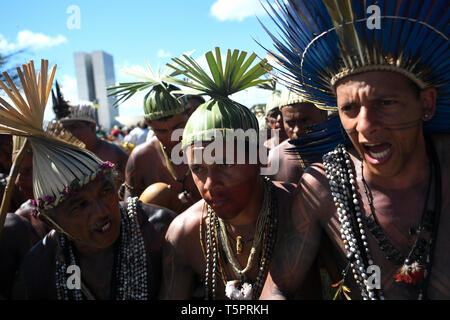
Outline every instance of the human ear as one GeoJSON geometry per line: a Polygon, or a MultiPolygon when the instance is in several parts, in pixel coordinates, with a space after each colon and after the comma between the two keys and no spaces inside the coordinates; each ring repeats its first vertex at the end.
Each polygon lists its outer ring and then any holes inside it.
{"type": "Polygon", "coordinates": [[[436,108],[436,99],[437,93],[435,88],[425,88],[427,89],[423,89],[420,93],[420,101],[422,108],[423,114],[422,119],[423,121],[427,121],[431,119],[434,115],[436,108]]]}

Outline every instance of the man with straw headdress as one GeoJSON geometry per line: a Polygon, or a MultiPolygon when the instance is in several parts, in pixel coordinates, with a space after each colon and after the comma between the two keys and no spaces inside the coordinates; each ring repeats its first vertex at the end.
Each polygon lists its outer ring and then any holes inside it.
{"type": "Polygon", "coordinates": [[[96,131],[97,125],[95,117],[95,109],[89,105],[70,105],[64,98],[56,81],[55,89],[56,93],[52,89],[52,95],[53,109],[56,115],[55,120],[61,124],[63,128],[71,132],[78,139],[85,144],[85,148],[92,152],[104,161],[109,161],[113,163],[118,174],[117,181],[118,188],[125,180],[125,169],[128,158],[128,153],[118,145],[102,139],[97,136],[96,131]]]}
{"type": "MultiPolygon", "coordinates": [[[[279,109],[282,115],[284,131],[289,138],[271,151],[269,155],[269,164],[275,161],[279,162],[279,169],[277,173],[269,178],[278,181],[284,181],[297,184],[306,166],[305,162],[299,155],[288,151],[294,146],[289,141],[294,140],[305,136],[312,131],[311,127],[315,124],[326,121],[327,117],[327,111],[316,108],[312,103],[305,100],[304,97],[286,88],[283,92],[278,102],[279,109]]],[[[313,159],[317,161],[321,158],[313,159]]]]}
{"type": "Polygon", "coordinates": [[[149,127],[154,133],[154,138],[136,147],[131,154],[126,167],[125,198],[132,196],[139,196],[142,201],[165,206],[179,213],[200,199],[200,196],[185,161],[174,161],[173,155],[178,155],[180,150],[176,148],[181,139],[181,133],[189,116],[190,104],[174,92],[180,89],[170,83],[174,82],[168,68],[164,73],[154,73],[148,64],[148,74],[139,74],[133,73],[133,75],[144,80],[140,82],[124,83],[108,89],[113,90],[111,94],[119,97],[117,104],[125,101],[139,90],[148,90],[144,98],[144,108],[145,118],[149,127]]]}
{"type": "Polygon", "coordinates": [[[346,145],[341,144],[323,157],[323,164],[314,164],[305,171],[293,201],[291,217],[303,222],[301,228],[292,228],[280,242],[273,261],[276,265],[266,284],[263,295],[267,298],[287,298],[302,282],[309,264],[316,254],[321,236],[327,235],[339,253],[337,262],[343,266],[342,280],[335,284],[336,297],[366,299],[450,299],[450,200],[447,195],[450,181],[449,146],[450,118],[449,106],[450,88],[449,12],[448,1],[378,1],[370,7],[365,7],[366,1],[276,1],[277,9],[273,8],[274,18],[282,28],[283,38],[271,37],[280,52],[275,55],[290,84],[317,105],[338,111],[341,124],[352,143],[346,145]],[[276,255],[290,247],[301,244],[301,249],[288,261],[276,255]],[[375,6],[380,15],[366,16],[375,6]]]}
{"type": "MultiPolygon", "coordinates": [[[[36,76],[33,61],[17,69],[25,95],[26,102],[5,72],[10,88],[0,81],[0,86],[5,90],[15,107],[0,98],[0,133],[5,133],[24,136],[27,140],[13,164],[13,171],[29,143],[33,153],[33,187],[35,214],[42,215],[54,229],[24,257],[15,289],[16,297],[32,299],[119,299],[136,299],[143,300],[156,297],[160,284],[160,271],[161,248],[166,229],[173,216],[172,212],[162,208],[143,204],[135,198],[130,198],[127,203],[120,203],[114,183],[113,174],[114,165],[109,162],[103,162],[91,152],[80,147],[81,143],[65,130],[60,131],[57,136],[47,134],[42,128],[44,112],[55,71],[54,66],[49,78],[47,74],[48,61],[42,60],[40,73],[36,76]],[[73,282],[67,281],[73,272],[72,277],[73,282]]],[[[2,206],[2,224],[4,215],[2,206]]]]}
{"type": "MultiPolygon", "coordinates": [[[[266,139],[260,139],[258,122],[254,114],[246,107],[230,99],[229,95],[265,81],[258,78],[266,73],[267,63],[264,59],[251,67],[256,58],[255,53],[247,57],[246,52],[228,50],[226,58],[223,64],[220,49],[216,48],[214,52],[205,53],[211,77],[191,58],[185,55],[186,62],[180,59],[173,59],[176,64],[173,68],[195,82],[179,82],[201,94],[207,94],[212,98],[200,106],[189,119],[183,133],[182,148],[187,157],[194,181],[203,198],[173,220],[167,232],[164,251],[162,299],[188,299],[197,294],[194,289],[200,289],[200,295],[206,299],[220,299],[247,300],[259,297],[276,245],[277,238],[292,221],[286,220],[285,213],[289,210],[292,185],[273,182],[261,175],[261,162],[258,155],[266,155],[263,143],[266,139]],[[199,284],[196,279],[203,279],[199,284]]],[[[315,283],[316,287],[309,287],[306,295],[313,296],[321,284],[315,283]]]]}

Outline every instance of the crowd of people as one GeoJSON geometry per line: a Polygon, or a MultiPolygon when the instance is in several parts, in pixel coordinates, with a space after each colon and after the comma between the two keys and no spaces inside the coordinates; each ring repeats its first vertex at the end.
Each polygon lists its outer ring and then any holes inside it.
{"type": "MultiPolygon", "coordinates": [[[[47,72],[48,62],[43,59],[38,77],[31,61],[19,71],[23,94],[10,82],[1,85],[12,102],[0,99],[0,191],[3,196],[0,218],[0,299],[102,300],[193,299],[245,300],[260,299],[450,299],[450,201],[445,195],[450,183],[448,159],[450,128],[448,62],[448,5],[445,1],[417,2],[413,11],[407,2],[383,8],[380,28],[368,28],[356,1],[349,4],[352,16],[343,4],[301,1],[283,1],[273,11],[284,38],[271,35],[278,52],[271,51],[272,63],[241,50],[229,50],[223,55],[218,47],[204,55],[209,67],[203,70],[191,57],[175,58],[169,66],[184,77],[159,76],[142,83],[146,93],[143,103],[145,119],[132,128],[115,126],[107,132],[98,129],[93,107],[66,102],[57,85],[51,90],[55,71],[47,72]],[[268,81],[262,77],[275,68],[285,72],[273,74],[274,79],[286,85],[282,93],[274,89],[266,105],[263,123],[249,108],[229,98],[233,94],[268,81]],[[56,118],[43,130],[43,112],[51,91],[56,118]],[[390,27],[390,42],[382,37],[390,27]]],[[[111,91],[122,101],[134,95],[137,81],[111,91]]]]}

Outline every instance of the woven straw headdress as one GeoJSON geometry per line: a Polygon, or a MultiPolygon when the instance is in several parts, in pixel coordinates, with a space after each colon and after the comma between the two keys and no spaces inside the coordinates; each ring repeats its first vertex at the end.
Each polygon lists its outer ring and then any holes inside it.
{"type": "Polygon", "coordinates": [[[113,167],[109,162],[104,163],[96,156],[87,150],[82,149],[83,145],[68,132],[63,130],[56,133],[49,133],[43,130],[44,111],[51,89],[56,67],[55,65],[52,69],[49,77],[47,73],[48,65],[48,60],[42,60],[40,73],[36,75],[33,61],[17,69],[25,96],[23,97],[6,72],[3,73],[10,87],[9,89],[1,80],[0,85],[15,105],[13,106],[0,97],[0,133],[10,134],[25,137],[30,142],[33,154],[33,191],[37,210],[42,213],[46,210],[54,207],[69,196],[76,190],[88,183],[105,170],[109,170],[113,167]]]}

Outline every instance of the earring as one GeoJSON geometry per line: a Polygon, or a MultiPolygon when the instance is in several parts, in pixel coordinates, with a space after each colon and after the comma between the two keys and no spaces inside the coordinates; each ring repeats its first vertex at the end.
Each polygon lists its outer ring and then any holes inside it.
{"type": "Polygon", "coordinates": [[[426,114],[424,116],[425,118],[429,118],[427,117],[430,115],[426,114]]]}

